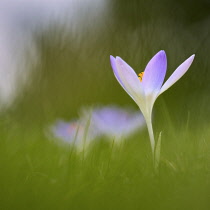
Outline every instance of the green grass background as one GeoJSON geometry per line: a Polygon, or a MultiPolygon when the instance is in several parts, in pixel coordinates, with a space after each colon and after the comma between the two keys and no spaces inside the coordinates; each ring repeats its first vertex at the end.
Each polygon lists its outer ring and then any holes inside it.
{"type": "Polygon", "coordinates": [[[210,208],[210,131],[209,127],[210,111],[210,79],[209,64],[210,47],[209,30],[210,18],[209,14],[210,6],[209,1],[192,2],[188,0],[166,1],[136,1],[116,0],[111,3],[105,19],[98,28],[94,22],[87,28],[85,22],[83,29],[75,36],[70,34],[63,39],[63,30],[52,26],[45,34],[37,33],[37,41],[40,52],[41,62],[35,67],[29,84],[17,99],[12,107],[1,113],[0,132],[0,209],[132,209],[180,209],[201,210],[210,208]],[[73,147],[60,145],[45,135],[46,128],[58,118],[69,120],[78,116],[78,111],[85,106],[117,104],[123,107],[131,107],[138,109],[134,102],[120,86],[114,77],[109,62],[109,55],[119,55],[133,67],[137,73],[143,71],[150,58],[161,49],[166,51],[168,59],[168,66],[167,77],[174,71],[177,66],[192,54],[196,54],[193,64],[187,74],[170,89],[158,98],[154,108],[154,130],[156,138],[162,130],[162,142],[160,168],[158,173],[154,173],[147,129],[118,144],[109,139],[101,139],[93,142],[88,150],[84,152],[77,152],[73,147]]]}

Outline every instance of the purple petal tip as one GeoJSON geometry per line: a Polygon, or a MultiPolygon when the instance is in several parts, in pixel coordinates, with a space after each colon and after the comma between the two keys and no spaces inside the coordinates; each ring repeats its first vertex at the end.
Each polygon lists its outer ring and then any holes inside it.
{"type": "Polygon", "coordinates": [[[117,56],[116,59],[117,63],[120,64],[125,63],[125,62],[121,57],[117,56]]]}
{"type": "Polygon", "coordinates": [[[110,62],[112,62],[115,58],[111,55],[110,56],[110,62]]]}
{"type": "Polygon", "coordinates": [[[157,54],[163,58],[167,57],[166,56],[166,54],[164,50],[162,50],[157,53],[157,54]]]}
{"type": "Polygon", "coordinates": [[[195,54],[192,55],[186,60],[191,63],[190,64],[190,66],[193,61],[195,56],[195,54]]]}
{"type": "Polygon", "coordinates": [[[116,60],[111,54],[110,56],[110,62],[113,69],[115,72],[116,67],[115,60],[116,60]]]}
{"type": "Polygon", "coordinates": [[[194,53],[190,58],[192,59],[192,63],[193,62],[195,55],[194,53]]]}
{"type": "Polygon", "coordinates": [[[159,60],[162,60],[164,62],[168,62],[166,61],[167,57],[166,59],[166,54],[164,50],[160,50],[154,57],[155,57],[159,60]]]}

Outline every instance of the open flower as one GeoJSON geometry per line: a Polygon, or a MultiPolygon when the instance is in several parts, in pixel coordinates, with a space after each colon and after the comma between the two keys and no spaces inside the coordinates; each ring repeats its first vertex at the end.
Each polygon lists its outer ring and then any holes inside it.
{"type": "Polygon", "coordinates": [[[89,144],[91,140],[93,140],[97,135],[95,131],[88,125],[88,128],[87,126],[87,121],[75,120],[73,120],[69,122],[65,122],[61,120],[58,120],[54,125],[50,127],[50,133],[51,133],[57,138],[62,140],[67,143],[77,146],[77,148],[82,149],[84,145],[85,144],[89,144]]]}
{"type": "Polygon", "coordinates": [[[77,121],[66,122],[62,121],[57,121],[54,126],[51,127],[52,133],[53,131],[54,136],[65,141],[65,142],[72,143],[72,144],[75,143],[79,142],[76,140],[81,138],[80,137],[82,134],[84,129],[83,128],[77,121]]]}
{"type": "Polygon", "coordinates": [[[166,56],[165,51],[161,50],[150,60],[146,67],[144,72],[140,73],[138,76],[132,68],[124,61],[119,57],[114,58],[113,56],[110,56],[111,65],[114,72],[116,78],[120,84],[124,89],[134,100],[141,110],[145,118],[147,124],[150,137],[151,145],[154,154],[155,144],[152,126],[151,120],[152,110],[154,103],[158,96],[164,92],[183,76],[189,68],[193,61],[195,55],[193,55],[183,62],[174,72],[164,84],[163,83],[166,74],[167,64],[167,60],[166,56]]]}
{"type": "MultiPolygon", "coordinates": [[[[97,132],[99,137],[100,136],[105,136],[116,141],[119,141],[120,139],[128,137],[145,126],[145,121],[143,116],[141,112],[139,111],[134,111],[130,109],[126,109],[118,107],[119,106],[109,105],[111,106],[97,107],[92,110],[91,119],[91,124],[90,126],[94,128],[97,132]]],[[[88,117],[88,110],[86,110],[83,115],[83,116],[87,115],[88,117]]]]}
{"type": "Polygon", "coordinates": [[[88,145],[91,141],[97,138],[104,136],[108,137],[108,139],[113,139],[117,141],[124,137],[128,137],[145,126],[145,121],[143,116],[140,111],[134,111],[130,109],[125,109],[112,105],[106,106],[91,108],[83,108],[80,112],[80,118],[78,119],[67,122],[60,120],[50,127],[50,134],[53,134],[53,136],[67,143],[75,145],[79,149],[83,148],[83,147],[88,145]]]}

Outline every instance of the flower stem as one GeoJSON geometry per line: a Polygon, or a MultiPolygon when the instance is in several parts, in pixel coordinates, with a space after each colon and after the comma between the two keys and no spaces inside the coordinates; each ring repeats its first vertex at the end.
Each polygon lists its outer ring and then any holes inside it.
{"type": "Polygon", "coordinates": [[[152,152],[153,157],[153,161],[154,161],[154,157],[155,143],[154,135],[153,130],[152,123],[151,119],[147,120],[146,121],[146,122],[148,130],[150,141],[152,152]]]}

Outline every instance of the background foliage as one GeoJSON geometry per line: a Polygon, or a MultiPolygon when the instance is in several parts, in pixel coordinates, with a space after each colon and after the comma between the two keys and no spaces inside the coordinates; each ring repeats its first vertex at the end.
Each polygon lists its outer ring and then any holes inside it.
{"type": "Polygon", "coordinates": [[[210,133],[209,129],[210,105],[210,76],[209,67],[210,41],[209,36],[210,12],[210,2],[206,0],[192,2],[188,0],[166,1],[115,0],[110,2],[109,9],[102,24],[98,27],[94,21],[88,29],[84,24],[83,30],[74,35],[66,33],[62,28],[51,26],[44,33],[37,33],[37,41],[40,52],[41,62],[34,68],[30,84],[24,90],[11,108],[1,114],[0,168],[0,209],[7,209],[155,209],[209,209],[210,180],[210,133]],[[109,62],[109,55],[119,55],[133,67],[137,73],[143,71],[150,58],[161,49],[165,49],[168,59],[168,66],[167,77],[174,71],[177,66],[192,54],[196,54],[194,62],[187,74],[175,85],[157,100],[154,111],[154,129],[157,138],[159,132],[163,130],[162,139],[162,148],[160,168],[158,174],[154,173],[152,166],[148,135],[146,130],[117,145],[104,139],[93,143],[92,147],[84,153],[78,153],[71,147],[60,147],[53,141],[49,141],[45,134],[46,128],[58,118],[69,120],[78,116],[78,111],[81,107],[88,106],[112,104],[117,104],[125,107],[129,106],[137,109],[136,105],[120,86],[114,77],[109,62]]]}

